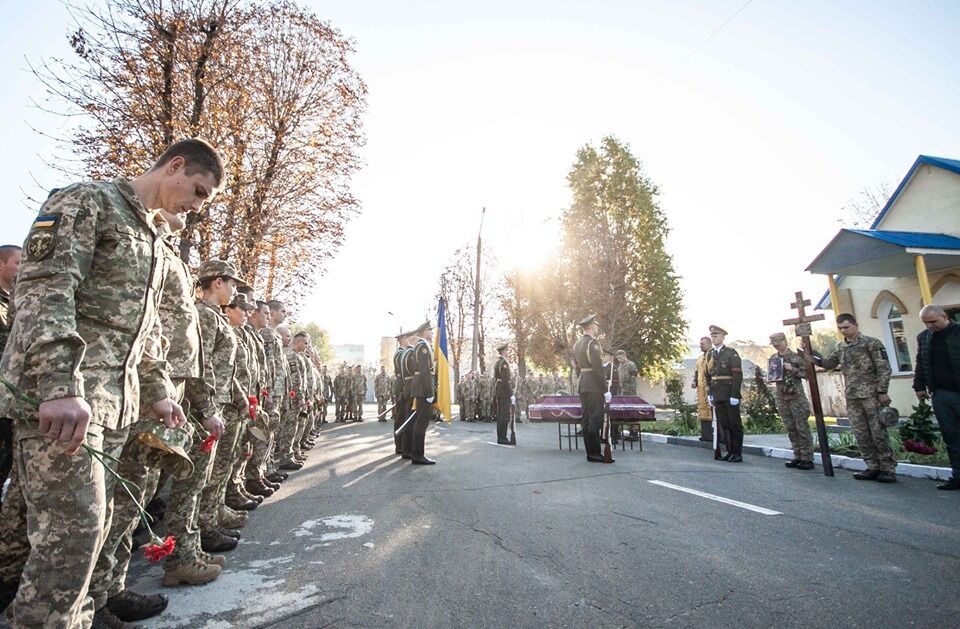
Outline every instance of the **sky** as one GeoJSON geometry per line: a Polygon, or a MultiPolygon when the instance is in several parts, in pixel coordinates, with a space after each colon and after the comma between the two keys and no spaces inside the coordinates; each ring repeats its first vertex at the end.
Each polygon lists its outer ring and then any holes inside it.
{"type": "MultiPolygon", "coordinates": [[[[530,267],[548,256],[557,231],[556,217],[571,201],[565,178],[579,148],[611,134],[628,144],[660,191],[659,202],[671,228],[668,247],[681,280],[690,339],[695,341],[712,322],[727,328],[732,338],[762,341],[787,318],[795,290],[816,301],[826,289],[826,279],[803,271],[840,227],[841,209],[864,188],[901,180],[919,153],[960,159],[960,78],[955,61],[960,55],[960,4],[952,0],[917,1],[663,0],[400,2],[326,0],[305,3],[355,41],[354,65],[369,87],[363,166],[352,182],[363,212],[348,225],[341,250],[324,271],[300,315],[328,329],[333,343],[364,343],[368,360],[376,360],[379,338],[422,321],[433,308],[438,276],[457,247],[475,243],[482,208],[486,208],[483,239],[504,266],[530,267]],[[403,248],[404,269],[395,264],[401,243],[414,243],[403,248]]],[[[55,155],[54,147],[31,127],[55,136],[65,123],[38,110],[44,92],[27,67],[46,58],[68,55],[69,14],[57,0],[7,5],[0,29],[0,109],[7,149],[0,154],[0,240],[21,243],[36,209],[24,197],[66,182],[44,163],[55,155]]]]}

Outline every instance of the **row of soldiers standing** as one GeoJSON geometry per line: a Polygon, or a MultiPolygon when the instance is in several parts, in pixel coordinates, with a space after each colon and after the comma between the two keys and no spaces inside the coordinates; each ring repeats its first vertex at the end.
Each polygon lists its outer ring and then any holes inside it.
{"type": "Polygon", "coordinates": [[[343,364],[333,380],[333,389],[335,397],[335,422],[342,423],[348,421],[362,421],[362,409],[367,391],[367,379],[359,364],[351,368],[343,364]]]}
{"type": "Polygon", "coordinates": [[[169,601],[161,594],[145,596],[124,589],[133,533],[141,508],[165,476],[171,486],[164,519],[168,537],[150,546],[155,558],[166,557],[163,585],[200,584],[218,578],[227,562],[221,552],[234,548],[250,511],[280,488],[286,472],[302,467],[325,412],[329,380],[311,355],[309,336],[303,332],[290,336],[282,303],[257,301],[231,264],[218,259],[202,263],[195,277],[180,259],[172,238],[185,226],[186,211],[196,211],[222,185],[223,164],[215,150],[200,139],[176,142],[139,178],[77,184],[55,192],[45,202],[26,239],[13,302],[13,323],[0,366],[6,386],[0,393],[0,416],[14,419],[14,462],[0,520],[0,596],[14,599],[6,614],[15,627],[113,627],[161,613],[169,601]]]}

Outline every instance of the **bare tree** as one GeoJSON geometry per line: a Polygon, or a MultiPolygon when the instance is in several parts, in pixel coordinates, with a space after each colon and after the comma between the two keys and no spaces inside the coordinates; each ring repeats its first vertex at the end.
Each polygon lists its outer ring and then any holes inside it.
{"type": "Polygon", "coordinates": [[[876,185],[862,189],[855,198],[850,200],[841,208],[842,213],[838,220],[842,226],[857,229],[868,229],[873,223],[890,198],[894,189],[894,183],[889,180],[882,180],[876,185]]]}

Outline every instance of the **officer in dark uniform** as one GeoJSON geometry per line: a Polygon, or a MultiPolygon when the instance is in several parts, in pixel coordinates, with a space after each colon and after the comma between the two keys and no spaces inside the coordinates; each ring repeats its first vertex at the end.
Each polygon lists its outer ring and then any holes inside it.
{"type": "Polygon", "coordinates": [[[733,348],[725,346],[724,342],[727,332],[718,326],[713,325],[709,327],[713,348],[708,352],[706,378],[709,393],[708,398],[716,413],[718,428],[723,433],[728,452],[722,459],[732,462],[742,462],[743,431],[740,408],[742,377],[741,357],[733,348]]]}
{"type": "Polygon", "coordinates": [[[497,418],[497,443],[501,445],[511,445],[506,436],[512,407],[515,402],[514,394],[512,389],[510,368],[507,360],[508,356],[509,346],[505,344],[497,348],[499,356],[494,366],[493,374],[495,381],[495,402],[497,418]]]}
{"type": "Polygon", "coordinates": [[[415,333],[411,332],[405,335],[403,339],[404,346],[401,362],[403,382],[401,392],[403,403],[401,410],[401,417],[398,423],[398,427],[406,424],[400,434],[400,453],[403,459],[410,459],[410,437],[413,420],[407,421],[411,416],[413,400],[412,393],[412,385],[414,374],[416,370],[415,358],[413,348],[413,342],[415,338],[415,333]]]}
{"type": "Polygon", "coordinates": [[[576,373],[579,379],[579,393],[582,413],[581,428],[588,462],[603,462],[600,434],[604,417],[604,405],[612,399],[603,373],[602,352],[600,344],[596,339],[599,329],[595,315],[590,315],[578,323],[583,333],[574,346],[573,351],[576,373]]]}
{"type": "Polygon", "coordinates": [[[410,413],[404,411],[406,399],[403,390],[403,371],[402,360],[405,349],[405,339],[408,334],[402,332],[395,337],[398,344],[393,356],[394,378],[393,386],[394,406],[392,414],[394,427],[395,453],[402,455],[400,435],[395,433],[410,413]]]}
{"type": "Polygon", "coordinates": [[[425,434],[433,413],[432,405],[435,399],[434,365],[433,350],[431,343],[427,340],[432,334],[432,325],[426,322],[416,330],[416,334],[420,337],[411,352],[415,368],[410,390],[416,407],[413,419],[404,432],[410,435],[407,442],[408,448],[405,452],[410,457],[412,464],[425,465],[431,465],[436,462],[424,456],[424,446],[425,434]]]}

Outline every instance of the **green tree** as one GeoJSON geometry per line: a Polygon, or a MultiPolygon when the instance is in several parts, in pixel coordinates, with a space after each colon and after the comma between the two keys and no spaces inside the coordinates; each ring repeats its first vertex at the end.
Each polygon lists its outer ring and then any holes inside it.
{"type": "Polygon", "coordinates": [[[635,360],[646,377],[662,377],[683,354],[686,323],[682,316],[682,295],[671,257],[666,251],[665,243],[669,230],[666,219],[656,200],[658,189],[644,173],[640,163],[628,146],[609,135],[596,147],[588,145],[580,149],[568,179],[574,202],[562,214],[565,281],[571,299],[583,314],[598,313],[607,347],[626,350],[635,360]]]}

